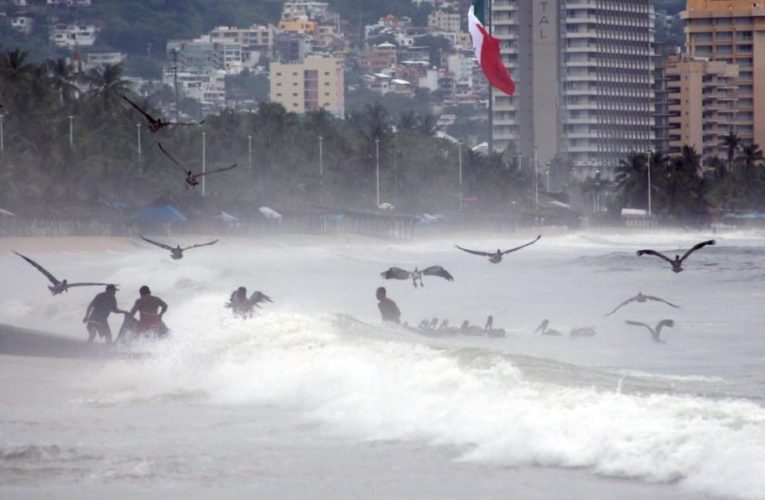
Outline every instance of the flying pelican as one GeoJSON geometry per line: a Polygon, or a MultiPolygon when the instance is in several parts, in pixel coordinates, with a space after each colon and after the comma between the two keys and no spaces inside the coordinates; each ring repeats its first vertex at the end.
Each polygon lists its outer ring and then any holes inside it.
{"type": "Polygon", "coordinates": [[[645,249],[637,251],[637,255],[641,256],[645,254],[657,256],[665,260],[671,264],[673,272],[678,273],[683,272],[682,264],[684,260],[688,258],[691,254],[707,245],[714,245],[716,240],[707,240],[695,245],[681,257],[676,254],[674,260],[661,253],[651,249],[645,249]]]}
{"type": "Polygon", "coordinates": [[[549,319],[544,319],[534,332],[535,333],[539,332],[543,335],[560,336],[564,335],[559,331],[548,328],[549,324],[549,319]]]}
{"type": "Polygon", "coordinates": [[[205,122],[203,121],[192,123],[170,122],[165,121],[161,118],[154,118],[146,111],[124,95],[122,95],[123,99],[129,103],[134,108],[145,117],[148,123],[148,127],[151,132],[154,133],[165,127],[174,126],[194,126],[201,125],[205,122]]]}
{"type": "Polygon", "coordinates": [[[454,245],[459,249],[468,253],[481,256],[488,257],[490,262],[496,264],[501,262],[503,255],[511,253],[536,243],[541,237],[539,234],[535,239],[530,242],[520,246],[507,250],[503,251],[499,249],[495,252],[486,252],[467,249],[459,246],[460,245],[454,245]]]}
{"type": "Polygon", "coordinates": [[[655,328],[655,329],[646,323],[628,320],[624,322],[630,325],[637,326],[641,326],[647,329],[651,334],[652,338],[655,342],[664,343],[664,341],[660,339],[661,330],[665,327],[674,327],[674,321],[671,319],[666,319],[659,321],[655,328]]]}
{"type": "Polygon", "coordinates": [[[238,165],[235,163],[227,167],[220,168],[207,171],[194,173],[192,170],[188,170],[184,167],[173,157],[165,150],[161,143],[157,143],[160,149],[177,167],[181,169],[186,177],[185,181],[188,187],[195,188],[199,183],[199,178],[205,176],[226,171],[234,168],[238,165]]]}
{"type": "Polygon", "coordinates": [[[394,266],[380,274],[385,279],[394,279],[403,280],[411,278],[414,286],[416,289],[418,279],[421,287],[425,287],[422,281],[422,275],[427,275],[438,276],[452,282],[454,279],[452,275],[441,266],[436,265],[428,267],[420,271],[417,267],[412,271],[408,271],[394,266]]]}
{"type": "Polygon", "coordinates": [[[192,245],[187,247],[181,247],[179,244],[175,247],[151,240],[142,235],[140,237],[145,241],[152,244],[164,249],[171,251],[171,258],[175,260],[179,260],[183,258],[183,252],[190,249],[199,247],[212,245],[218,242],[218,239],[205,243],[192,245]]]}
{"type": "Polygon", "coordinates": [[[93,283],[95,282],[70,283],[65,279],[60,281],[56,278],[48,271],[35,261],[17,252],[13,252],[25,260],[48,278],[52,285],[48,287],[52,295],[57,295],[63,292],[67,292],[69,288],[75,287],[92,286],[107,286],[107,283],[93,283]]]}
{"type": "Polygon", "coordinates": [[[626,300],[620,304],[605,316],[611,316],[618,310],[622,307],[629,304],[633,302],[644,303],[648,301],[655,301],[664,303],[674,308],[678,308],[680,307],[661,298],[653,296],[647,295],[642,294],[640,291],[637,295],[626,300]]]}

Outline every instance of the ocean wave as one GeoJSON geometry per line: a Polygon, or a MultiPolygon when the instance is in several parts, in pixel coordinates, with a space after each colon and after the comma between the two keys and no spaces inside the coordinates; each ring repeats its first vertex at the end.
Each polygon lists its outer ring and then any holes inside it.
{"type": "MultiPolygon", "coordinates": [[[[460,460],[507,466],[533,465],[584,468],[601,475],[655,482],[677,482],[689,488],[711,494],[748,499],[763,498],[765,486],[765,408],[752,401],[727,397],[708,398],[675,392],[676,380],[653,380],[619,393],[612,377],[601,383],[603,375],[581,367],[509,357],[500,353],[412,342],[404,335],[361,324],[349,329],[329,316],[318,317],[287,310],[272,311],[248,321],[235,320],[220,308],[218,296],[201,296],[182,306],[173,339],[155,346],[152,358],[110,363],[93,383],[110,395],[155,402],[164,395],[197,394],[211,403],[228,405],[263,404],[293,408],[330,431],[362,440],[418,440],[460,448],[460,460]]],[[[685,382],[706,383],[704,379],[685,382]]]]}

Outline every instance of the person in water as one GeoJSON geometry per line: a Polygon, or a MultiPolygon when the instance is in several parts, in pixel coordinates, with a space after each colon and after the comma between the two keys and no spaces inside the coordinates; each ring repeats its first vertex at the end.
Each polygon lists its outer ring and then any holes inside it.
{"type": "Polygon", "coordinates": [[[253,306],[247,296],[247,291],[246,287],[240,286],[231,295],[229,305],[235,317],[239,317],[246,318],[251,316],[253,312],[253,306]]]}
{"type": "Polygon", "coordinates": [[[401,314],[399,309],[394,301],[387,297],[387,293],[385,287],[379,287],[376,291],[376,297],[378,301],[378,305],[383,321],[386,322],[400,323],[400,318],[401,314]]]}
{"type": "Polygon", "coordinates": [[[117,289],[115,285],[109,283],[104,291],[96,295],[87,308],[83,320],[85,324],[89,335],[88,342],[92,342],[97,335],[105,339],[106,343],[112,343],[112,335],[108,321],[108,317],[112,312],[116,313],[127,314],[127,312],[118,308],[116,298],[116,293],[117,289]]]}
{"type": "Polygon", "coordinates": [[[134,317],[136,312],[140,312],[140,316],[136,325],[137,334],[147,334],[162,335],[164,332],[162,318],[168,308],[167,304],[158,297],[152,295],[149,287],[145,285],[139,289],[140,296],[136,301],[133,307],[128,314],[130,317],[134,317]]]}

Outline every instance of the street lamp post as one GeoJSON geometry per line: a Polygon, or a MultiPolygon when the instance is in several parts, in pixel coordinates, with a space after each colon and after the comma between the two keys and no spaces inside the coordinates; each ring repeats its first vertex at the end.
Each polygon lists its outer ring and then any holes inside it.
{"type": "Polygon", "coordinates": [[[380,206],[380,174],[379,151],[379,138],[375,138],[376,152],[376,204],[379,209],[380,206]]]}
{"type": "Polygon", "coordinates": [[[139,171],[139,175],[143,175],[142,158],[142,153],[141,130],[141,123],[136,123],[137,131],[137,151],[139,171]]]}
{"type": "Polygon", "coordinates": [[[4,121],[5,113],[0,112],[0,153],[4,152],[4,130],[3,125],[4,121]]]}
{"type": "Polygon", "coordinates": [[[548,167],[545,172],[546,178],[546,192],[549,193],[550,191],[550,170],[548,167]]]}
{"type": "Polygon", "coordinates": [[[248,164],[250,172],[251,174],[252,172],[253,167],[252,158],[252,135],[248,135],[248,164]]]}
{"type": "Polygon", "coordinates": [[[652,215],[652,192],[651,167],[653,151],[647,151],[647,213],[649,217],[652,215]]]}
{"type": "Polygon", "coordinates": [[[323,176],[324,172],[323,163],[323,138],[321,135],[318,137],[319,141],[319,171],[320,179],[323,184],[323,176]]]}
{"type": "Polygon", "coordinates": [[[458,166],[459,192],[459,210],[462,211],[463,209],[463,175],[462,152],[462,142],[458,142],[458,159],[459,157],[458,166]]]}
{"type": "Polygon", "coordinates": [[[538,173],[538,149],[535,145],[534,150],[534,163],[533,180],[534,198],[534,202],[535,210],[538,210],[538,177],[537,179],[538,173]]]}
{"type": "Polygon", "coordinates": [[[73,149],[73,122],[74,116],[72,115],[68,115],[69,123],[69,139],[70,149],[73,149]]]}
{"type": "Polygon", "coordinates": [[[202,190],[202,196],[205,197],[206,195],[206,136],[206,132],[202,130],[202,190]]]}

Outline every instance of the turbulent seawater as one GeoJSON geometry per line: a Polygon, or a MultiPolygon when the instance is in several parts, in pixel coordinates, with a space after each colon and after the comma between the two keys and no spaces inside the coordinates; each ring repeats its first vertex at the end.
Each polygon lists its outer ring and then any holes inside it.
{"type": "MultiPolygon", "coordinates": [[[[248,461],[282,437],[268,426],[285,420],[301,433],[358,443],[421,443],[435,454],[447,450],[450,461],[493,472],[520,467],[573,469],[592,476],[662,484],[674,491],[722,498],[765,499],[765,308],[765,234],[743,232],[715,235],[719,244],[694,254],[678,276],[657,258],[634,256],[639,247],[673,251],[714,235],[698,233],[544,235],[540,243],[509,256],[499,265],[455,250],[453,244],[488,249],[513,246],[531,238],[517,237],[397,243],[382,241],[299,239],[256,241],[234,240],[191,252],[180,263],[144,245],[112,252],[42,252],[31,255],[61,277],[119,282],[119,305],[129,308],[139,286],[146,283],[171,306],[166,319],[174,334],[169,341],[137,347],[145,356],[138,360],[116,360],[90,365],[85,377],[70,384],[75,395],[48,409],[42,403],[7,413],[0,429],[0,481],[19,486],[28,478],[44,483],[153,478],[167,484],[198,476],[242,481],[257,465],[248,461]],[[435,317],[482,324],[488,314],[509,333],[505,338],[468,337],[428,338],[380,324],[373,291],[384,284],[410,324],[435,317]],[[274,298],[255,319],[237,321],[221,305],[238,284],[263,291],[274,298]],[[391,265],[409,268],[441,264],[455,276],[454,283],[426,276],[424,289],[414,289],[409,281],[382,281],[378,274],[391,265]],[[572,328],[593,326],[598,335],[586,338],[550,337],[532,333],[543,318],[566,335],[572,328]],[[679,310],[657,303],[631,304],[608,318],[604,314],[640,290],[680,305],[679,310]],[[661,335],[667,343],[654,343],[647,331],[624,324],[625,319],[654,324],[665,317],[676,322],[661,335]],[[96,437],[88,431],[90,424],[105,434],[96,437]]],[[[11,254],[0,257],[0,271],[10,286],[0,292],[0,322],[84,338],[81,318],[91,294],[85,289],[50,298],[41,275],[11,254]]],[[[273,460],[296,460],[281,451],[273,460]]]]}

